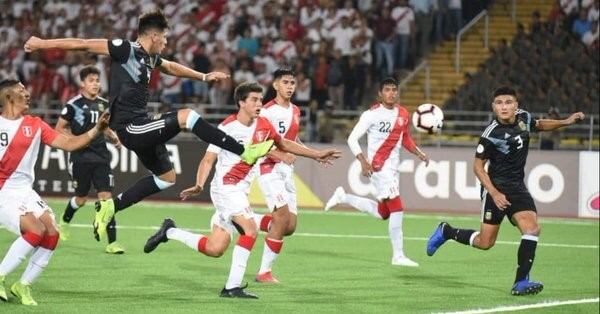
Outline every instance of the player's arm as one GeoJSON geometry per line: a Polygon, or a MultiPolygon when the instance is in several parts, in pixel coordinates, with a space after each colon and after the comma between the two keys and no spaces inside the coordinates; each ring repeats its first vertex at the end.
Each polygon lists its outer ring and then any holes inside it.
{"type": "Polygon", "coordinates": [[[372,166],[365,157],[362,151],[361,147],[359,143],[359,139],[367,132],[369,125],[368,117],[366,112],[361,115],[361,116],[358,122],[353,129],[350,134],[347,140],[347,143],[353,155],[358,159],[361,164],[362,174],[363,176],[370,177],[372,173],[372,166]]]}
{"type": "Polygon", "coordinates": [[[97,135],[101,133],[106,129],[108,125],[109,115],[106,111],[100,117],[96,126],[85,133],[78,136],[69,136],[59,132],[53,141],[48,144],[52,147],[62,149],[66,151],[73,151],[78,150],[88,145],[97,135]]]}
{"type": "Polygon", "coordinates": [[[117,149],[120,148],[121,144],[119,139],[116,133],[112,129],[108,128],[107,127],[104,131],[104,136],[106,137],[107,141],[114,145],[117,149]]]}
{"type": "Polygon", "coordinates": [[[217,158],[218,154],[214,152],[206,151],[204,157],[199,163],[197,171],[196,179],[196,183],[195,185],[184,190],[180,193],[180,197],[183,201],[192,196],[194,196],[202,192],[204,185],[217,158]]]}
{"type": "Polygon", "coordinates": [[[188,78],[201,81],[210,81],[217,80],[226,79],[231,76],[227,74],[222,72],[215,72],[203,73],[192,69],[176,62],[161,59],[161,62],[158,68],[161,72],[167,74],[179,77],[188,78]]]}
{"type": "Polygon", "coordinates": [[[412,137],[410,133],[409,124],[407,123],[403,126],[404,128],[404,132],[403,130],[404,135],[402,140],[402,144],[404,148],[413,154],[417,156],[420,160],[424,161],[426,166],[428,166],[429,162],[429,157],[417,146],[412,137]]]}
{"type": "Polygon", "coordinates": [[[24,45],[25,52],[33,52],[37,50],[51,49],[55,48],[65,50],[80,50],[96,54],[108,55],[109,53],[107,39],[87,39],[71,38],[49,39],[42,39],[38,37],[31,36],[24,45]]]}
{"type": "Polygon", "coordinates": [[[581,112],[574,113],[566,119],[559,120],[549,119],[542,119],[536,120],[535,128],[539,131],[550,131],[564,127],[574,124],[579,121],[583,120],[586,116],[581,112]]]}
{"type": "Polygon", "coordinates": [[[276,159],[281,160],[287,164],[292,166],[295,161],[296,157],[296,156],[292,154],[282,151],[278,149],[272,149],[267,155],[267,157],[276,159]]]}
{"type": "Polygon", "coordinates": [[[322,162],[329,163],[331,160],[339,158],[341,155],[341,151],[334,149],[316,150],[306,146],[303,146],[293,141],[288,140],[284,138],[280,138],[276,142],[277,148],[289,153],[310,158],[322,162]]]}

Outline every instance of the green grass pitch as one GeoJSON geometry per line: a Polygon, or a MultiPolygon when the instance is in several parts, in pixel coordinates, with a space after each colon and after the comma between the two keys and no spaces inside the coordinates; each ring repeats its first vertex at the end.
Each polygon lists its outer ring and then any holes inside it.
{"type": "MultiPolygon", "coordinates": [[[[127,248],[126,254],[118,256],[103,253],[106,243],[95,242],[91,232],[92,206],[88,205],[78,211],[73,222],[72,237],[69,241],[61,242],[49,266],[33,287],[33,295],[40,305],[35,310],[21,306],[12,297],[8,303],[0,302],[0,313],[42,312],[47,313],[169,313],[173,312],[234,313],[423,313],[489,309],[505,306],[527,305],[545,302],[599,298],[599,224],[595,220],[541,219],[542,232],[531,279],[543,281],[545,290],[537,296],[513,297],[509,293],[514,277],[519,236],[518,231],[505,220],[496,246],[488,251],[480,251],[449,241],[432,258],[425,255],[426,239],[440,220],[445,217],[452,225],[478,229],[478,216],[452,216],[446,217],[408,212],[404,221],[405,253],[421,265],[417,269],[391,266],[391,249],[387,233],[387,223],[353,212],[324,212],[301,210],[296,235],[286,239],[282,253],[274,268],[275,275],[283,282],[279,285],[261,285],[252,281],[260,263],[264,240],[262,233],[250,257],[245,279],[249,284],[248,290],[259,295],[259,300],[222,299],[217,296],[226,280],[230,265],[231,249],[220,259],[208,258],[174,241],[161,245],[151,254],[144,254],[141,249],[147,238],[165,217],[173,217],[179,226],[198,232],[207,232],[212,209],[206,205],[179,203],[153,203],[143,202],[117,215],[119,241],[127,248]]],[[[599,313],[598,301],[584,304],[528,309],[527,313],[599,313]]],[[[0,254],[4,254],[16,236],[0,229],[0,254]]],[[[17,280],[25,267],[25,263],[6,278],[7,287],[17,280]]],[[[66,200],[50,200],[58,218],[62,212],[66,200]]]]}

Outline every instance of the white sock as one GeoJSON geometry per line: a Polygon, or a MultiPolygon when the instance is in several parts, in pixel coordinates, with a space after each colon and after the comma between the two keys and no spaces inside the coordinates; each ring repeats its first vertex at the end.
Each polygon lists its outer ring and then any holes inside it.
{"type": "Polygon", "coordinates": [[[31,285],[39,276],[47,265],[55,250],[50,250],[46,248],[41,247],[37,247],[29,259],[29,263],[27,267],[21,277],[20,282],[24,285],[31,285]]]}
{"type": "Polygon", "coordinates": [[[368,214],[379,219],[383,219],[382,218],[378,211],[378,204],[377,202],[367,198],[361,197],[351,194],[346,194],[345,198],[343,202],[348,204],[360,211],[368,214]]]}
{"type": "Polygon", "coordinates": [[[4,276],[9,274],[23,262],[28,254],[35,248],[22,237],[18,237],[13,243],[6,254],[4,258],[0,264],[0,275],[4,276]]]}
{"type": "Polygon", "coordinates": [[[252,217],[257,227],[258,225],[259,229],[261,224],[262,219],[265,215],[260,214],[256,213],[254,213],[253,217],[252,217]]]}
{"type": "Polygon", "coordinates": [[[250,255],[250,251],[243,247],[239,245],[235,245],[232,256],[232,261],[229,276],[226,283],[225,288],[230,289],[240,287],[244,276],[247,264],[248,259],[250,255]]]}
{"type": "MultiPolygon", "coordinates": [[[[267,243],[266,240],[265,242],[261,264],[259,271],[259,274],[262,274],[271,271],[273,265],[279,254],[279,252],[274,252],[267,243]]],[[[279,242],[283,242],[283,240],[281,240],[267,239],[270,241],[279,242]]]]}
{"type": "Polygon", "coordinates": [[[198,243],[204,235],[200,234],[196,234],[177,228],[169,228],[166,233],[168,240],[176,240],[183,243],[189,247],[197,251],[198,249],[198,243]]]}
{"type": "Polygon", "coordinates": [[[393,251],[393,257],[395,258],[404,257],[403,248],[403,233],[402,228],[403,216],[403,212],[394,212],[390,214],[389,221],[388,229],[393,251]]]}

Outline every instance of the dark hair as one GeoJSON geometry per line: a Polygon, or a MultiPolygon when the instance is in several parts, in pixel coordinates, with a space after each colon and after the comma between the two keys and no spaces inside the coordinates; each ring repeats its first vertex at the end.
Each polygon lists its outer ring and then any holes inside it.
{"type": "Polygon", "coordinates": [[[496,88],[493,93],[493,98],[496,98],[497,96],[504,95],[510,95],[516,98],[517,96],[516,90],[512,88],[507,86],[502,86],[497,88],[496,88]]]}
{"type": "Polygon", "coordinates": [[[379,91],[381,91],[385,85],[393,85],[397,87],[398,85],[398,83],[396,79],[392,77],[387,77],[380,81],[379,86],[379,91]]]}
{"type": "Polygon", "coordinates": [[[4,102],[4,98],[7,92],[7,89],[12,88],[20,83],[20,81],[11,79],[7,79],[0,82],[0,93],[1,99],[0,97],[0,102],[3,106],[4,102]]]}
{"type": "Polygon", "coordinates": [[[94,74],[99,76],[100,74],[100,72],[98,68],[94,66],[85,66],[80,70],[79,75],[80,80],[83,81],[90,75],[94,75],[94,74]]]}
{"type": "Polygon", "coordinates": [[[260,85],[256,82],[244,82],[237,86],[234,91],[234,100],[237,106],[239,107],[239,102],[241,101],[245,101],[251,92],[263,93],[263,89],[261,85],[260,85]]]}
{"type": "Polygon", "coordinates": [[[284,76],[289,75],[295,77],[296,74],[295,73],[292,69],[288,68],[279,68],[273,72],[273,80],[276,80],[284,76]]]}
{"type": "Polygon", "coordinates": [[[140,16],[138,26],[138,36],[144,34],[148,31],[152,29],[156,29],[160,31],[163,31],[169,28],[168,22],[165,16],[161,10],[155,10],[157,11],[147,12],[140,16]]]}

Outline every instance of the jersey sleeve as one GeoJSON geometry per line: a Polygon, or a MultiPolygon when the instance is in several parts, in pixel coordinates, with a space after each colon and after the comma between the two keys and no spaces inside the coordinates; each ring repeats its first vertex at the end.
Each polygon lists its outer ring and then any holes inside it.
{"type": "Polygon", "coordinates": [[[270,139],[277,143],[281,142],[282,138],[280,134],[276,131],[271,123],[267,121],[266,125],[267,123],[269,130],[269,134],[268,139],[270,139]]]}
{"type": "Polygon", "coordinates": [[[40,119],[39,121],[41,132],[41,140],[43,144],[50,145],[56,138],[59,134],[57,131],[50,127],[47,123],[40,119]]]}
{"type": "Polygon", "coordinates": [[[365,134],[370,126],[371,122],[371,117],[368,110],[361,115],[358,122],[354,127],[352,131],[347,140],[347,143],[354,156],[356,156],[362,152],[362,150],[359,143],[359,139],[365,134]]]}
{"type": "Polygon", "coordinates": [[[477,145],[475,157],[478,158],[485,160],[490,159],[491,153],[495,148],[495,147],[491,141],[485,137],[481,136],[479,141],[478,145],[477,145]]]}
{"type": "Polygon", "coordinates": [[[131,46],[129,41],[121,39],[114,39],[109,41],[108,42],[108,46],[109,54],[112,60],[122,63],[127,62],[131,51],[131,46]]]}
{"type": "Polygon", "coordinates": [[[75,110],[74,109],[71,104],[66,104],[63,108],[61,112],[60,117],[65,120],[70,122],[73,119],[75,110]]]}
{"type": "Polygon", "coordinates": [[[405,149],[411,152],[413,152],[417,146],[412,137],[410,131],[410,124],[406,118],[406,122],[403,126],[403,133],[402,144],[405,149]]]}
{"type": "Polygon", "coordinates": [[[524,111],[525,117],[529,132],[537,132],[538,130],[537,125],[537,121],[530,112],[524,111]]]}

